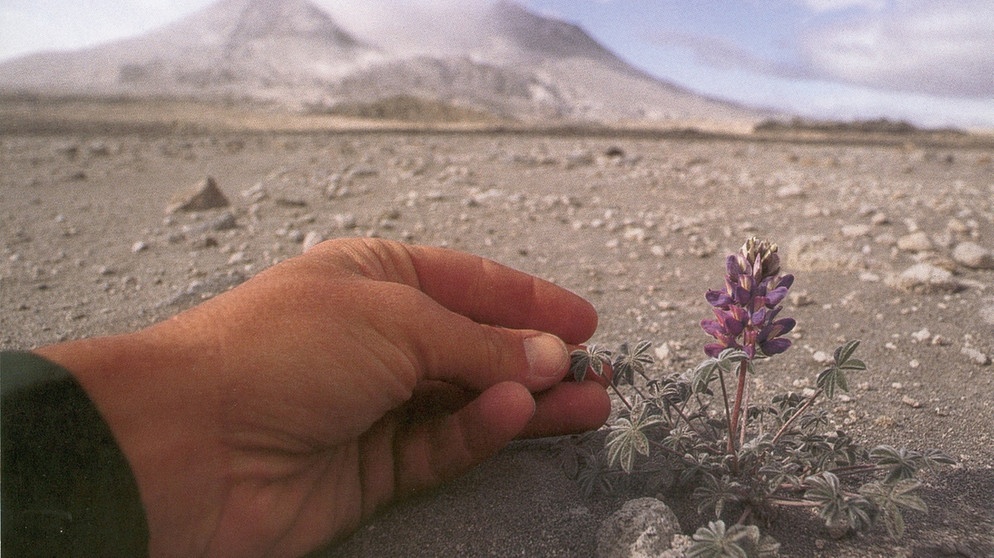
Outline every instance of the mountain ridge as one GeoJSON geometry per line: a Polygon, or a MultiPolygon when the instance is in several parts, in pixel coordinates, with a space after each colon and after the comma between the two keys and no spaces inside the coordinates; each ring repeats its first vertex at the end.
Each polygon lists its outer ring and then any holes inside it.
{"type": "Polygon", "coordinates": [[[517,120],[550,119],[597,121],[694,119],[700,117],[737,119],[755,117],[754,111],[699,95],[657,79],[623,61],[574,24],[538,15],[511,1],[500,0],[467,15],[455,26],[438,22],[425,30],[412,26],[399,15],[385,22],[387,31],[374,38],[341,26],[331,13],[307,0],[221,0],[203,9],[143,35],[66,53],[32,54],[0,64],[0,90],[38,93],[175,97],[261,101],[299,110],[330,109],[339,104],[408,94],[517,120]]]}

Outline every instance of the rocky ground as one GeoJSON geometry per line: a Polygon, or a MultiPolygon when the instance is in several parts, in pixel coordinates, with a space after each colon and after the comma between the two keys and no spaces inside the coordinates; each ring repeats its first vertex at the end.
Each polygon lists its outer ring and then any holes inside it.
{"type": "MultiPolygon", "coordinates": [[[[794,348],[759,371],[753,385],[759,395],[810,388],[822,360],[843,340],[857,338],[869,370],[853,378],[853,390],[829,405],[834,424],[868,443],[940,448],[960,461],[957,467],[925,479],[930,514],[910,514],[906,538],[896,542],[880,536],[831,540],[812,518],[795,513],[770,528],[788,556],[993,556],[994,552],[994,247],[994,146],[991,142],[837,141],[794,142],[708,136],[558,135],[507,133],[308,132],[304,133],[217,132],[177,133],[123,129],[66,133],[50,129],[0,134],[0,348],[19,348],[140,327],[195,304],[326,237],[370,235],[471,251],[552,280],[591,299],[602,317],[595,341],[612,347],[625,340],[651,339],[661,359],[657,374],[677,372],[696,366],[707,338],[696,324],[710,312],[702,294],[722,284],[723,258],[753,234],[781,244],[785,270],[797,276],[785,313],[798,319],[794,348]],[[167,213],[178,193],[201,184],[210,176],[229,202],[224,207],[167,213]]],[[[519,443],[452,486],[393,508],[325,555],[592,555],[598,526],[622,501],[604,497],[586,501],[559,469],[555,440],[519,443]]],[[[702,519],[686,514],[679,519],[690,533],[702,519]]]]}

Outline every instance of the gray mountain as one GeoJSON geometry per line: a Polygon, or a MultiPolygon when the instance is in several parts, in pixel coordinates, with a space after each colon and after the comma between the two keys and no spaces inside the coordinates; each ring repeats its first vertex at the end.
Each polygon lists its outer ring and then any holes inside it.
{"type": "Polygon", "coordinates": [[[415,26],[401,10],[377,23],[376,32],[354,33],[344,28],[327,12],[305,0],[221,0],[207,8],[146,35],[72,52],[32,54],[0,65],[0,90],[65,94],[197,97],[273,101],[295,108],[331,108],[344,103],[369,102],[401,96],[437,101],[518,119],[555,118],[605,121],[685,119],[752,119],[755,113],[730,104],[708,99],[656,79],[628,65],[575,25],[534,14],[514,3],[503,0],[461,13],[457,22],[425,12],[415,26]]]}

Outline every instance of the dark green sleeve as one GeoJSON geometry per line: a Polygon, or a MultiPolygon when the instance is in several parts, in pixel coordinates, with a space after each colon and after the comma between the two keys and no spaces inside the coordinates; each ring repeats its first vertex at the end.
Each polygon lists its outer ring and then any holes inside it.
{"type": "Polygon", "coordinates": [[[11,556],[143,556],[147,554],[148,532],[138,490],[129,466],[102,417],[81,387],[66,370],[32,353],[24,352],[2,352],[0,356],[0,449],[2,453],[0,519],[2,553],[11,556]]]}

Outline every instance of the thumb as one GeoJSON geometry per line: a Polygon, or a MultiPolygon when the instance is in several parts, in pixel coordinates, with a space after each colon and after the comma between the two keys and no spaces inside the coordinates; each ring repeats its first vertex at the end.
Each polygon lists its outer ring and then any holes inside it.
{"type": "Polygon", "coordinates": [[[453,315],[444,324],[437,322],[431,334],[422,336],[419,349],[426,379],[446,381],[467,389],[480,392],[499,382],[512,381],[523,385],[533,392],[545,390],[562,380],[569,368],[569,354],[565,343],[554,335],[533,330],[518,330],[478,324],[461,316],[453,315]]]}

